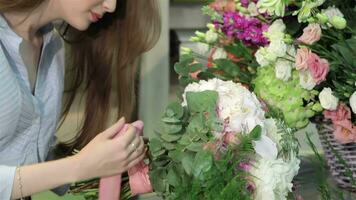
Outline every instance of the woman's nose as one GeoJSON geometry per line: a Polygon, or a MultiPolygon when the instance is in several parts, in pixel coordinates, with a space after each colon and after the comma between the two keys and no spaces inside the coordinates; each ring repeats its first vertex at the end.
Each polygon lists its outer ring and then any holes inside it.
{"type": "Polygon", "coordinates": [[[114,12],[116,10],[116,6],[117,0],[105,0],[103,3],[103,7],[106,13],[107,12],[111,13],[114,12]]]}

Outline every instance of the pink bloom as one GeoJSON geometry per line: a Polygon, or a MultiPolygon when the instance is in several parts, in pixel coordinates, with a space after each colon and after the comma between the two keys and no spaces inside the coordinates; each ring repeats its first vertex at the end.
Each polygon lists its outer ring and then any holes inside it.
{"type": "Polygon", "coordinates": [[[149,175],[148,176],[149,171],[149,167],[142,161],[140,163],[128,170],[130,187],[133,195],[148,193],[153,191],[152,186],[150,182],[149,175]]]}
{"type": "Polygon", "coordinates": [[[334,132],[335,139],[341,143],[343,143],[343,144],[352,142],[356,141],[356,126],[353,126],[351,121],[349,120],[343,120],[339,121],[335,121],[333,122],[334,132]]]}
{"type": "Polygon", "coordinates": [[[235,144],[239,144],[239,141],[235,134],[234,134],[230,132],[226,132],[228,133],[224,134],[223,138],[225,143],[228,144],[232,144],[230,143],[235,144]]]}
{"type": "Polygon", "coordinates": [[[349,107],[342,103],[341,103],[335,111],[325,110],[323,113],[325,118],[327,119],[331,119],[333,122],[338,121],[347,120],[351,119],[351,112],[349,107]]]}
{"type": "Polygon", "coordinates": [[[316,84],[319,84],[326,79],[326,77],[329,71],[329,64],[327,60],[326,59],[322,59],[317,55],[313,53],[311,53],[307,61],[308,66],[312,76],[316,84]]]}
{"type": "Polygon", "coordinates": [[[310,49],[306,48],[300,48],[302,49],[298,49],[296,55],[296,61],[295,65],[297,70],[304,70],[308,69],[308,64],[307,62],[309,57],[311,53],[310,49]]]}
{"type": "Polygon", "coordinates": [[[251,164],[242,162],[242,163],[239,164],[239,166],[243,171],[248,172],[250,171],[252,167],[251,164]]]}
{"type": "Polygon", "coordinates": [[[321,36],[321,29],[319,24],[315,24],[315,23],[313,24],[309,24],[305,29],[304,27],[302,36],[297,39],[299,41],[303,43],[308,45],[312,45],[315,42],[319,41],[321,36]]]}
{"type": "Polygon", "coordinates": [[[210,4],[210,7],[215,10],[221,12],[234,12],[236,9],[234,0],[216,0],[216,1],[210,4]]]}

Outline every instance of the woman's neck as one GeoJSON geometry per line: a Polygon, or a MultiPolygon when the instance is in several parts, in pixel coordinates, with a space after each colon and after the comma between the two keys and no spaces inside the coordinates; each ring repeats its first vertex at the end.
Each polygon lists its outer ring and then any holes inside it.
{"type": "Polygon", "coordinates": [[[44,26],[57,19],[57,14],[53,8],[52,1],[45,1],[37,7],[31,10],[27,11],[11,11],[3,13],[4,16],[8,22],[10,27],[12,28],[14,32],[24,39],[30,42],[34,42],[38,40],[39,34],[39,29],[44,26]]]}

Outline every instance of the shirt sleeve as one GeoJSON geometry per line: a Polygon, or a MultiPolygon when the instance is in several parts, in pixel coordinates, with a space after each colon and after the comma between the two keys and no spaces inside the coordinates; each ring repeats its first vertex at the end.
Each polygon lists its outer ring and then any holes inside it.
{"type": "Polygon", "coordinates": [[[1,165],[0,166],[0,200],[10,200],[13,186],[15,176],[16,172],[16,167],[12,167],[1,165]]]}

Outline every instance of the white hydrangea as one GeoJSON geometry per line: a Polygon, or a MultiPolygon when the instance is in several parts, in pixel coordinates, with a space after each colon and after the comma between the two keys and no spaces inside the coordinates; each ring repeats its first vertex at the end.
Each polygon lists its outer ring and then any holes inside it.
{"type": "Polygon", "coordinates": [[[291,78],[292,72],[292,65],[293,65],[290,61],[283,59],[278,59],[275,65],[275,70],[276,78],[281,79],[279,80],[287,81],[291,78]]]}
{"type": "Polygon", "coordinates": [[[292,182],[293,178],[298,174],[300,161],[296,156],[292,156],[290,161],[288,162],[283,161],[281,158],[275,160],[263,159],[263,158],[257,161],[251,171],[252,176],[253,175],[256,188],[255,193],[255,200],[285,200],[289,192],[291,192],[293,186],[292,182]]]}
{"type": "Polygon", "coordinates": [[[355,113],[356,115],[356,90],[351,96],[349,101],[350,103],[351,108],[354,114],[355,113]]]}
{"type": "Polygon", "coordinates": [[[321,106],[325,109],[330,110],[336,110],[338,105],[339,99],[332,94],[332,92],[331,88],[325,87],[319,94],[319,98],[321,106]]]}
{"type": "Polygon", "coordinates": [[[215,78],[207,81],[203,80],[199,81],[199,83],[193,83],[188,85],[185,89],[183,96],[184,100],[182,104],[183,106],[187,105],[186,100],[186,92],[196,92],[208,90],[217,91],[219,95],[217,112],[220,119],[227,122],[225,130],[224,131],[243,134],[251,132],[258,124],[262,127],[264,136],[262,136],[260,141],[255,141],[254,146],[257,153],[262,157],[272,159],[277,158],[278,151],[275,143],[269,137],[265,136],[266,132],[264,129],[265,114],[260,103],[255,94],[251,92],[239,83],[235,83],[231,81],[224,81],[215,78]]]}
{"type": "Polygon", "coordinates": [[[300,83],[301,87],[308,90],[312,90],[316,85],[315,81],[314,81],[312,76],[309,70],[303,70],[305,71],[300,71],[299,75],[300,77],[300,83]]]}

